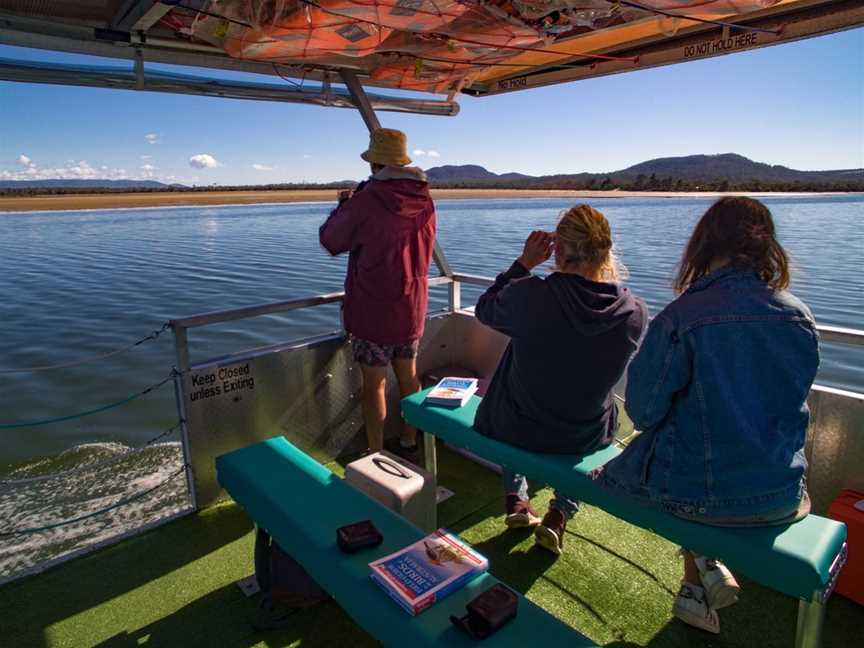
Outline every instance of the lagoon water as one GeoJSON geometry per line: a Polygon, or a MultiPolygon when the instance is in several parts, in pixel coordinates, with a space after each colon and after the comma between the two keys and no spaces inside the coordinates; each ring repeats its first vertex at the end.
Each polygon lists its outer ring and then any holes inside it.
{"type": "MultiPolygon", "coordinates": [[[[0,517],[10,529],[26,529],[89,514],[165,482],[168,486],[108,514],[99,514],[48,532],[21,535],[0,545],[0,580],[128,529],[139,527],[185,506],[182,478],[176,478],[182,455],[174,434],[133,452],[178,422],[170,384],[123,407],[77,420],[42,426],[4,429],[3,425],[67,415],[118,401],[167,377],[175,361],[170,331],[125,353],[98,362],[54,371],[10,373],[20,368],[59,364],[116,349],[159,329],[166,320],[208,311],[297,298],[340,290],[346,259],[329,257],[317,244],[317,229],[333,205],[321,204],[272,205],[0,214],[0,276],[2,280],[0,357],[0,517]],[[42,476],[71,469],[72,473],[44,480],[42,476]]],[[[819,323],[864,329],[864,275],[862,271],[864,196],[850,197],[780,197],[767,200],[795,265],[794,292],[810,305],[819,323]]],[[[621,257],[630,270],[629,286],[657,312],[673,297],[669,285],[686,237],[711,200],[642,198],[590,201],[609,217],[621,257]]],[[[573,203],[564,199],[442,201],[439,205],[439,239],[456,271],[491,276],[505,269],[520,252],[525,236],[533,229],[553,229],[559,211],[573,203]]],[[[190,337],[193,362],[340,328],[337,305],[192,330],[190,337]]],[[[820,383],[864,393],[864,347],[823,345],[820,383]]],[[[444,307],[447,288],[432,289],[431,308],[444,307]]],[[[463,305],[473,304],[480,289],[463,287],[463,305]]]]}
{"type": "MultiPolygon", "coordinates": [[[[207,311],[302,297],[341,289],[345,260],[328,256],[317,244],[317,228],[332,206],[325,204],[283,204],[279,205],[11,214],[1,216],[0,273],[2,277],[0,371],[62,363],[117,348],[159,328],[167,319],[207,311]]],[[[864,328],[864,277],[861,256],[864,251],[864,197],[769,198],[780,234],[795,263],[794,292],[810,305],[820,323],[864,328]]],[[[0,424],[61,416],[116,401],[166,377],[174,363],[171,333],[129,352],[100,362],[51,372],[1,373],[0,424]]],[[[710,203],[709,199],[609,199],[592,201],[610,218],[620,255],[630,271],[629,285],[655,313],[673,297],[668,283],[692,225],[710,203]]],[[[454,269],[490,277],[506,268],[519,253],[525,236],[533,228],[551,229],[560,210],[572,202],[560,199],[441,201],[439,205],[439,239],[454,269]]],[[[0,474],[11,463],[57,453],[85,442],[110,441],[138,445],[177,421],[170,385],[123,408],[68,423],[2,431],[0,474]]],[[[191,331],[192,361],[339,328],[338,306],[329,306],[191,331]]],[[[824,345],[820,383],[864,392],[864,349],[824,345]]],[[[432,307],[443,307],[447,288],[432,290],[432,307]]],[[[472,304],[479,290],[464,287],[463,302],[472,304]]]]}

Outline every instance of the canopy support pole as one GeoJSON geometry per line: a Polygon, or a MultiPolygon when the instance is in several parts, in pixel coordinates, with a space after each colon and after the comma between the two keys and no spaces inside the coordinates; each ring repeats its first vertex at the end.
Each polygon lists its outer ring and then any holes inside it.
{"type": "Polygon", "coordinates": [[[355,73],[344,69],[340,71],[340,75],[351,96],[352,101],[360,113],[367,127],[370,132],[382,127],[373,108],[364,90],[355,73]]]}

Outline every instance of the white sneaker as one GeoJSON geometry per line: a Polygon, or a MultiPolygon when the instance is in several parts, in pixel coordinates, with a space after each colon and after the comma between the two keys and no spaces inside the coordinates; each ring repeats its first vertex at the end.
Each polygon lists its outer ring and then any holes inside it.
{"type": "Polygon", "coordinates": [[[699,571],[700,580],[705,591],[705,598],[710,608],[717,610],[727,607],[737,602],[737,598],[740,588],[734,576],[727,567],[718,561],[694,554],[693,557],[699,571]]]}
{"type": "Polygon", "coordinates": [[[673,604],[673,614],[678,618],[689,625],[716,634],[720,632],[720,621],[716,610],[710,608],[705,600],[704,588],[683,582],[673,604]]]}

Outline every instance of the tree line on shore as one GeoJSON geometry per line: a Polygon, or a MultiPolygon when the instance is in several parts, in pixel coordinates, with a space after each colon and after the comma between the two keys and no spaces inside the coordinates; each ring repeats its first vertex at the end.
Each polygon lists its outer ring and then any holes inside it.
{"type": "MultiPolygon", "coordinates": [[[[703,181],[641,174],[633,178],[616,178],[611,176],[583,179],[537,179],[529,181],[511,180],[502,181],[486,180],[471,180],[448,182],[433,182],[431,187],[441,189],[493,189],[506,190],[523,189],[556,190],[693,192],[864,192],[864,181],[853,179],[843,182],[776,182],[754,179],[740,180],[718,179],[703,181]]],[[[354,187],[352,182],[322,183],[290,183],[255,185],[224,185],[144,187],[42,187],[0,188],[0,197],[24,197],[79,194],[156,193],[217,192],[251,192],[317,190],[339,190],[354,187]]]]}

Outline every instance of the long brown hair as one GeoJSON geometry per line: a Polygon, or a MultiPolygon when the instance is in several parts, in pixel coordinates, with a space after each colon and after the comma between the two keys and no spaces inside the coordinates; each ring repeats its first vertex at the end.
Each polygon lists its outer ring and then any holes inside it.
{"type": "Polygon", "coordinates": [[[751,268],[757,277],[775,289],[786,289],[790,282],[789,260],[785,251],[776,238],[774,223],[769,209],[762,202],[746,197],[723,197],[716,201],[705,213],[696,226],[686,246],[673,286],[679,294],[694,282],[708,274],[712,263],[717,259],[728,258],[730,265],[751,268]]]}

